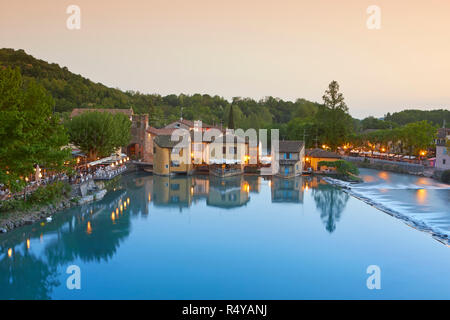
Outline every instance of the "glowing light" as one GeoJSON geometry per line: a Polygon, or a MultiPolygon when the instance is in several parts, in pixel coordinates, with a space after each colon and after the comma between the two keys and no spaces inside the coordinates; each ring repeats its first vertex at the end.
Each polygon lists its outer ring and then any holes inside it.
{"type": "Polygon", "coordinates": [[[40,224],[42,227],[46,225],[44,224],[46,223],[42,222],[40,224]]]}
{"type": "Polygon", "coordinates": [[[30,249],[30,239],[27,239],[26,242],[27,249],[30,249]]]}
{"type": "Polygon", "coordinates": [[[426,151],[421,151],[420,154],[421,156],[425,156],[426,155],[426,151]]]}
{"type": "Polygon", "coordinates": [[[120,211],[123,211],[123,205],[120,205],[120,211]]]}
{"type": "Polygon", "coordinates": [[[111,219],[114,223],[115,219],[115,214],[113,211],[111,215],[111,219]]]}
{"type": "Polygon", "coordinates": [[[86,229],[87,234],[91,234],[92,232],[91,222],[89,221],[88,220],[87,227],[87,231],[86,229]]]}
{"type": "Polygon", "coordinates": [[[382,149],[381,147],[381,151],[384,152],[387,150],[383,147],[382,149]]]}
{"type": "Polygon", "coordinates": [[[119,212],[119,208],[116,208],[116,213],[118,216],[119,212]]]}
{"type": "Polygon", "coordinates": [[[326,145],[322,145],[322,148],[325,149],[326,149],[326,145]]]}
{"type": "Polygon", "coordinates": [[[418,189],[416,194],[417,202],[420,204],[424,204],[426,202],[427,196],[427,190],[425,189],[418,189]]]}
{"type": "Polygon", "coordinates": [[[306,161],[310,161],[310,158],[308,157],[307,156],[306,161]]]}
{"type": "Polygon", "coordinates": [[[124,209],[126,209],[127,203],[125,201],[124,203],[123,206],[124,204],[124,209]]]}
{"type": "Polygon", "coordinates": [[[129,204],[130,203],[130,199],[128,197],[127,199],[127,203],[129,204]]]}
{"type": "Polygon", "coordinates": [[[12,248],[9,248],[8,251],[8,257],[10,257],[11,259],[12,255],[12,248]]]}
{"type": "Polygon", "coordinates": [[[268,183],[269,187],[271,187],[272,183],[272,181],[270,179],[268,183]]]}
{"type": "Polygon", "coordinates": [[[305,187],[305,191],[308,191],[309,190],[309,186],[307,184],[305,187]]]}

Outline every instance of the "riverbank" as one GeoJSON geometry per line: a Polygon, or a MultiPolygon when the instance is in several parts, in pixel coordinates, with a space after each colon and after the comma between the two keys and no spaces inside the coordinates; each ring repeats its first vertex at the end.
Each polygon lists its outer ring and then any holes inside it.
{"type": "Polygon", "coordinates": [[[0,213],[0,233],[5,233],[22,226],[32,224],[38,222],[51,216],[58,212],[69,208],[78,205],[78,202],[73,198],[65,198],[55,204],[51,204],[40,206],[37,205],[23,211],[14,211],[10,212],[0,213]]]}
{"type": "MultiPolygon", "coordinates": [[[[40,201],[29,204],[23,203],[18,207],[5,212],[0,212],[0,233],[6,233],[14,229],[41,221],[54,215],[61,211],[68,209],[72,207],[100,200],[104,197],[107,192],[106,187],[96,190],[90,194],[88,194],[88,184],[92,181],[89,181],[76,187],[75,190],[71,190],[67,192],[61,192],[59,195],[52,199],[40,199],[40,201]]],[[[21,199],[15,199],[13,204],[11,206],[17,205],[21,199]]]]}

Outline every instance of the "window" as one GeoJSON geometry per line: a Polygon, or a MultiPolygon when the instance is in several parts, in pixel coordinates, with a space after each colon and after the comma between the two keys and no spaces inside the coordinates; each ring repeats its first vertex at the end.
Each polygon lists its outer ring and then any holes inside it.
{"type": "Polygon", "coordinates": [[[171,190],[176,191],[180,190],[180,184],[171,184],[170,187],[171,190]]]}
{"type": "Polygon", "coordinates": [[[446,163],[446,159],[443,159],[443,163],[445,166],[446,163]]]}
{"type": "Polygon", "coordinates": [[[181,164],[177,161],[171,161],[171,167],[179,167],[180,165],[181,164]]]}
{"type": "Polygon", "coordinates": [[[165,167],[166,168],[170,167],[166,164],[165,167]]]}

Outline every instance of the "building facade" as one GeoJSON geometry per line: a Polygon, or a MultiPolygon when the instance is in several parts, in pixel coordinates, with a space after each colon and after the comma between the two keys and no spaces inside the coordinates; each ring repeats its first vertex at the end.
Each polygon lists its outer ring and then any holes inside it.
{"type": "Polygon", "coordinates": [[[278,153],[273,149],[272,156],[272,166],[275,175],[285,178],[289,178],[301,175],[303,170],[303,160],[305,152],[304,141],[279,141],[278,153]]]}
{"type": "Polygon", "coordinates": [[[338,154],[334,152],[329,151],[317,148],[315,149],[309,149],[306,151],[305,164],[305,169],[311,168],[312,170],[317,171],[324,171],[333,169],[326,166],[319,166],[320,161],[334,161],[341,160],[342,157],[338,154]]]}
{"type": "Polygon", "coordinates": [[[441,170],[450,170],[450,155],[448,151],[447,145],[447,141],[449,141],[450,139],[450,129],[448,128],[440,128],[438,131],[437,135],[436,144],[436,161],[435,165],[436,169],[441,170]]]}

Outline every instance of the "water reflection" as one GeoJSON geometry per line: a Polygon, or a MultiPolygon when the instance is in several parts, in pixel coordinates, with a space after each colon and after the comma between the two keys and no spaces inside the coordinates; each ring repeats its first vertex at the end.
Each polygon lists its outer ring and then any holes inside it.
{"type": "Polygon", "coordinates": [[[303,177],[299,177],[292,178],[290,179],[286,179],[274,177],[271,184],[272,202],[303,203],[303,193],[304,189],[309,187],[305,180],[305,187],[303,184],[303,177]]]}
{"type": "Polygon", "coordinates": [[[100,202],[72,209],[64,213],[55,215],[51,223],[42,223],[23,227],[7,234],[0,243],[0,299],[48,299],[54,287],[59,286],[60,282],[56,280],[60,274],[66,272],[59,267],[65,266],[78,259],[84,262],[107,262],[115,255],[120,243],[130,234],[130,221],[128,212],[120,208],[125,192],[121,191],[109,194],[100,202]],[[119,212],[114,221],[110,221],[110,215],[104,214],[113,210],[119,212]],[[39,244],[39,250],[34,251],[33,244],[39,244]]]}
{"type": "Polygon", "coordinates": [[[326,230],[331,233],[335,231],[336,227],[336,223],[340,220],[341,215],[344,210],[349,199],[349,195],[337,189],[330,185],[324,184],[318,184],[317,188],[313,188],[313,197],[316,204],[316,208],[320,211],[320,215],[322,220],[325,225],[326,230]]]}
{"type": "Polygon", "coordinates": [[[123,178],[122,184],[123,188],[107,194],[102,201],[69,210],[54,216],[51,222],[44,222],[23,227],[0,237],[0,299],[49,299],[55,287],[64,286],[59,279],[64,279],[66,267],[74,263],[108,263],[117,253],[121,245],[131,234],[132,218],[136,216],[145,219],[151,215],[152,206],[177,208],[181,211],[191,207],[200,202],[212,207],[233,210],[247,206],[254,196],[258,197],[262,191],[266,192],[273,203],[288,203],[302,205],[304,200],[304,193],[312,190],[314,200],[328,231],[333,232],[348,198],[346,194],[330,186],[323,185],[316,179],[301,177],[291,179],[265,178],[259,176],[245,175],[226,178],[203,176],[174,176],[168,177],[145,175],[128,175],[123,178]]]}

